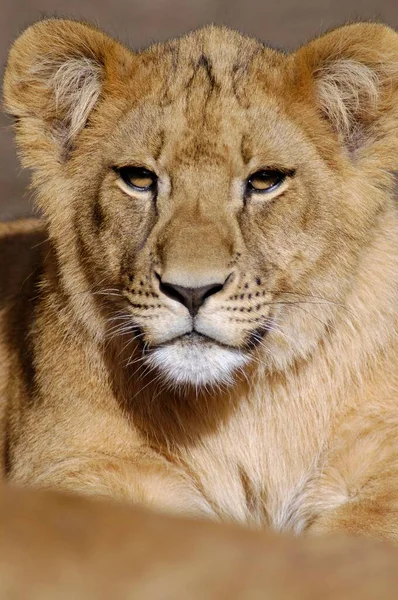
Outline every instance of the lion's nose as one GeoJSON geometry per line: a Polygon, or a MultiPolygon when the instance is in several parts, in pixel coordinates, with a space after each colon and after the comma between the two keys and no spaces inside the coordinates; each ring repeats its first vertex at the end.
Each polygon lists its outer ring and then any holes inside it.
{"type": "Polygon", "coordinates": [[[186,287],[165,282],[160,279],[159,282],[159,288],[162,293],[184,305],[189,311],[192,317],[196,315],[200,308],[208,297],[217,293],[223,289],[225,283],[212,283],[212,284],[199,287],[186,287]]]}

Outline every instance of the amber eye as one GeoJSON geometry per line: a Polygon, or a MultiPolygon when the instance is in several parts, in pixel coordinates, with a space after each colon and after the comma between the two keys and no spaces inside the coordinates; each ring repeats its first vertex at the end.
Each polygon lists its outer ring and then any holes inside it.
{"type": "Polygon", "coordinates": [[[270,192],[274,190],[278,187],[284,182],[286,178],[286,174],[280,171],[276,170],[262,170],[256,172],[249,177],[247,181],[247,188],[249,192],[253,192],[266,193],[270,192]]]}
{"type": "Polygon", "coordinates": [[[126,166],[118,169],[119,174],[124,183],[130,187],[138,191],[149,191],[153,189],[156,185],[157,179],[156,175],[152,172],[142,167],[138,167],[126,166]]]}

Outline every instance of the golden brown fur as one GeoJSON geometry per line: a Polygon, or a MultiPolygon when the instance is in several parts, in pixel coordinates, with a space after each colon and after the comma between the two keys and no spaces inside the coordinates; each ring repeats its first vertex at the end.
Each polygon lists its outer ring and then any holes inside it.
{"type": "Polygon", "coordinates": [[[6,489],[0,493],[0,596],[7,599],[58,600],[73,598],[77,600],[139,599],[168,600],[202,599],[217,600],[221,598],[250,600],[260,598],[323,600],[395,600],[398,581],[396,548],[369,540],[346,539],[342,536],[300,539],[251,531],[234,526],[157,515],[137,508],[127,508],[59,494],[6,489]]]}
{"type": "Polygon", "coordinates": [[[66,21],[43,21],[28,29],[12,46],[3,89],[6,108],[16,119],[17,139],[24,165],[33,168],[33,182],[46,224],[40,246],[35,233],[5,231],[1,244],[19,247],[24,268],[4,295],[2,351],[9,365],[4,388],[5,472],[15,483],[114,497],[166,509],[281,530],[318,533],[338,530],[398,541],[398,450],[397,365],[398,219],[393,178],[398,166],[398,35],[381,25],[357,24],[332,31],[287,57],[227,29],[210,27],[136,55],[90,26],[66,21]],[[157,193],[134,191],[119,178],[120,167],[142,166],[158,175],[157,193]],[[258,169],[274,169],[287,174],[280,187],[265,196],[248,191],[247,180],[258,169]],[[193,319],[174,289],[207,287],[213,290],[193,319]],[[38,255],[31,265],[22,248],[24,241],[38,255]]]}

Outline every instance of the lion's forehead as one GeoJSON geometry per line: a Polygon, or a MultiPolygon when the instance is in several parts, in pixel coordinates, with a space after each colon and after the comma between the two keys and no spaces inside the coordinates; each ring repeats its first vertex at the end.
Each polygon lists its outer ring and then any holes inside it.
{"type": "Polygon", "coordinates": [[[314,151],[303,131],[285,114],[280,100],[264,94],[260,105],[244,108],[240,107],[231,97],[215,92],[214,98],[207,98],[206,102],[193,107],[181,97],[164,107],[156,98],[144,99],[140,105],[132,108],[123,117],[120,123],[116,124],[115,132],[108,144],[107,154],[112,154],[112,158],[127,163],[132,160],[145,162],[149,156],[169,170],[178,168],[185,169],[189,166],[202,169],[226,166],[227,172],[234,172],[239,176],[241,167],[248,164],[253,157],[257,157],[262,166],[283,165],[287,167],[298,166],[305,153],[314,151]]]}
{"type": "MultiPolygon", "coordinates": [[[[147,136],[158,126],[166,130],[166,136],[181,135],[181,128],[198,138],[198,133],[215,139],[215,134],[227,134],[231,137],[241,129],[264,117],[273,103],[272,99],[278,96],[285,84],[287,58],[283,55],[265,47],[258,42],[224,28],[207,27],[175,41],[159,45],[143,53],[139,62],[140,81],[150,82],[145,92],[133,107],[134,116],[130,119],[136,134],[144,131],[147,136]]],[[[125,85],[127,94],[129,94],[129,85],[125,85]]]]}
{"type": "Polygon", "coordinates": [[[263,67],[265,59],[268,63],[270,69],[285,62],[284,55],[266,47],[255,39],[249,38],[227,28],[210,26],[198,30],[178,39],[158,45],[149,49],[142,54],[148,67],[155,66],[159,75],[168,73],[174,77],[166,80],[168,90],[173,89],[173,84],[187,86],[198,80],[207,89],[230,84],[248,77],[257,64],[257,59],[261,58],[263,67]]]}

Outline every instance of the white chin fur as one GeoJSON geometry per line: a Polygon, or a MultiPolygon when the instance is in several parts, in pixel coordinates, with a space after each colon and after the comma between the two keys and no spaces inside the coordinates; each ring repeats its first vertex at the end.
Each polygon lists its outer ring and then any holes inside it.
{"type": "Polygon", "coordinates": [[[241,368],[249,361],[249,357],[238,350],[225,348],[214,344],[188,344],[177,342],[156,349],[148,356],[148,363],[162,372],[170,383],[177,385],[185,385],[189,384],[198,387],[209,385],[225,384],[229,385],[233,383],[233,372],[241,368]]]}

